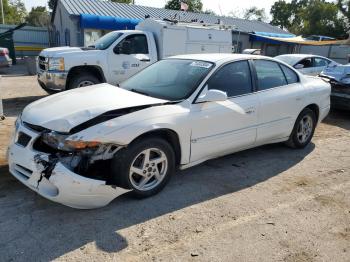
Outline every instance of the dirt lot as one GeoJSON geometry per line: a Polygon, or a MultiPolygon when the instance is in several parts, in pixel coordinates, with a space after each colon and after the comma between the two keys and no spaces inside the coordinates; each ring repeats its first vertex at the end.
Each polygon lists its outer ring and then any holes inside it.
{"type": "Polygon", "coordinates": [[[185,171],[178,172],[164,191],[154,197],[144,200],[135,200],[127,196],[120,197],[104,208],[87,211],[76,210],[45,200],[12,178],[7,170],[5,152],[15,117],[26,104],[46,95],[37,85],[34,77],[6,77],[0,85],[0,93],[4,99],[5,112],[8,118],[0,123],[0,261],[45,261],[54,259],[64,261],[185,261],[189,260],[198,261],[350,261],[350,117],[349,113],[333,112],[318,128],[313,142],[304,150],[292,150],[281,145],[270,145],[220,158],[185,171]]]}

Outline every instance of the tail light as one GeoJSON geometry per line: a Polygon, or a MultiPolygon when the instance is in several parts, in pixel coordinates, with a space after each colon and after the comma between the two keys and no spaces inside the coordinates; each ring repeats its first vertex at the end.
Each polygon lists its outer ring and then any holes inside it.
{"type": "Polygon", "coordinates": [[[9,52],[7,48],[3,48],[5,49],[0,49],[0,56],[5,56],[9,54],[9,52]]]}

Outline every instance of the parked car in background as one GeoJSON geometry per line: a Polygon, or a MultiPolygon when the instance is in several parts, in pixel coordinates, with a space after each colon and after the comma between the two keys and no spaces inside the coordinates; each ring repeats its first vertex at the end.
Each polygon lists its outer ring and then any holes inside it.
{"type": "Polygon", "coordinates": [[[12,60],[9,56],[9,50],[6,48],[0,47],[0,67],[8,67],[12,65],[12,60]]]}
{"type": "Polygon", "coordinates": [[[331,97],[331,107],[344,110],[350,110],[350,64],[346,65],[340,65],[333,67],[329,67],[325,69],[325,70],[321,72],[320,77],[328,79],[330,83],[332,88],[331,97]]]}
{"type": "Polygon", "coordinates": [[[315,76],[319,74],[327,67],[331,67],[337,65],[338,65],[338,63],[328,58],[320,56],[307,54],[287,54],[283,55],[279,55],[274,58],[282,61],[288,64],[304,74],[310,75],[314,75],[315,76]]]}
{"type": "Polygon", "coordinates": [[[312,139],[316,125],[326,117],[330,108],[330,85],[321,79],[304,76],[285,64],[271,58],[260,56],[232,54],[200,54],[177,56],[159,61],[125,81],[119,87],[103,84],[68,91],[44,98],[28,105],[17,120],[14,139],[9,148],[9,168],[11,173],[24,184],[48,199],[76,208],[94,208],[106,205],[116,197],[128,191],[139,197],[146,197],[156,194],[166,185],[176,168],[185,169],[213,158],[265,144],[283,142],[294,148],[304,148],[312,139]]]}
{"type": "Polygon", "coordinates": [[[140,23],[136,26],[136,30],[123,30],[110,32],[98,40],[94,44],[84,48],[76,47],[61,47],[45,49],[40,53],[38,63],[38,79],[39,83],[45,90],[54,91],[61,91],[106,82],[113,85],[117,85],[156,61],[167,57],[181,54],[200,53],[232,53],[232,28],[221,25],[208,25],[200,23],[185,23],[174,21],[170,21],[156,20],[149,18],[140,23]]]}

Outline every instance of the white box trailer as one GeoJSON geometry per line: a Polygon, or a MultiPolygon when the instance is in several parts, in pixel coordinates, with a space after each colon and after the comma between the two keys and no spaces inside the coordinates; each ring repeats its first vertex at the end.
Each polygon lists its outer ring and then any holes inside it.
{"type": "Polygon", "coordinates": [[[38,61],[38,81],[43,88],[49,91],[62,91],[68,89],[105,82],[116,85],[130,77],[151,64],[156,62],[161,59],[171,56],[185,54],[208,53],[232,53],[232,27],[225,26],[217,24],[213,25],[198,23],[187,23],[181,22],[146,19],[138,25],[135,30],[123,30],[111,32],[99,39],[95,44],[85,48],[69,47],[52,48],[43,50],[40,55],[38,61]]]}
{"type": "Polygon", "coordinates": [[[136,26],[136,30],[148,32],[152,32],[156,42],[159,59],[165,58],[171,56],[183,54],[206,53],[232,53],[232,27],[228,26],[197,23],[188,23],[159,20],[147,19],[136,26]]]}

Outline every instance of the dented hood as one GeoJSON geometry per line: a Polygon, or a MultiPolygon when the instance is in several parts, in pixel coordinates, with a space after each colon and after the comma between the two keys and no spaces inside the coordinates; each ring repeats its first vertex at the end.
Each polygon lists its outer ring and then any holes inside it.
{"type": "Polygon", "coordinates": [[[42,127],[59,132],[69,132],[72,128],[100,115],[109,111],[127,108],[165,103],[169,101],[138,94],[107,84],[101,84],[72,90],[46,97],[30,104],[25,108],[22,114],[22,121],[34,125],[42,127]]]}

